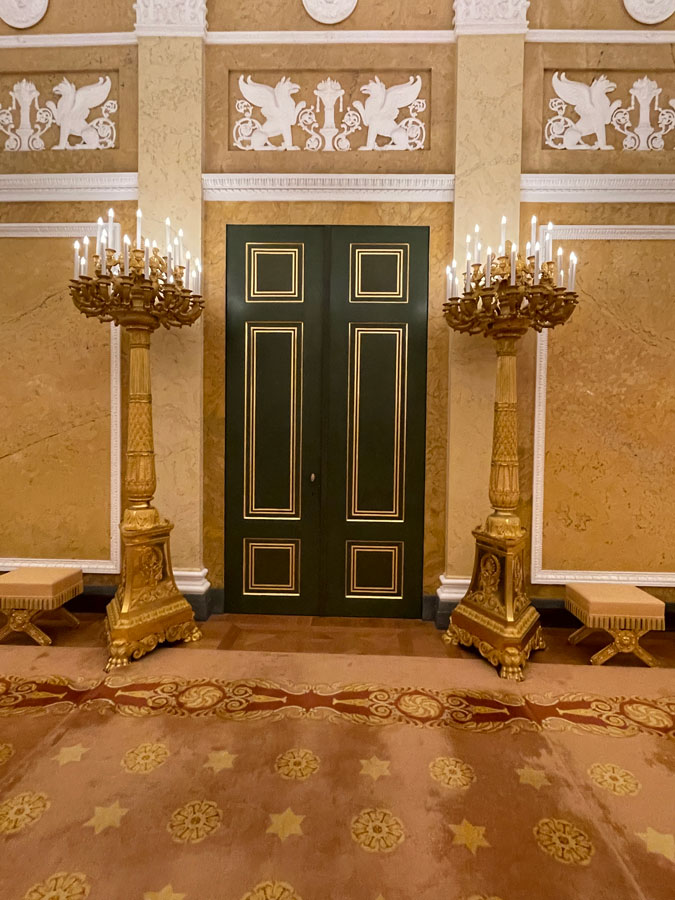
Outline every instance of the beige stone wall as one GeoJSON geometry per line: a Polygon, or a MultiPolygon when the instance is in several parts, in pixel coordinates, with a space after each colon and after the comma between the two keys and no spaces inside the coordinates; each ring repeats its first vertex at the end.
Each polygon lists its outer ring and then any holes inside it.
{"type": "MultiPolygon", "coordinates": [[[[346,54],[344,46],[306,45],[291,45],[263,46],[207,46],[206,51],[206,123],[205,172],[273,171],[284,172],[369,172],[400,173],[413,172],[446,173],[454,170],[454,144],[455,47],[445,45],[350,45],[346,54]],[[294,75],[304,84],[313,85],[328,75],[339,78],[342,85],[352,91],[352,98],[365,100],[358,88],[377,73],[388,87],[408,81],[411,74],[419,74],[424,81],[420,96],[426,98],[428,107],[423,116],[429,124],[426,149],[407,152],[314,152],[302,150],[293,152],[260,152],[232,149],[232,129],[238,115],[234,115],[235,90],[238,97],[236,77],[242,73],[273,85],[284,75],[294,75]]],[[[360,133],[357,138],[361,144],[364,140],[360,133]]]]}
{"type": "Polygon", "coordinates": [[[427,367],[427,401],[424,566],[424,591],[432,594],[438,585],[438,577],[444,566],[445,457],[447,412],[447,327],[442,315],[445,284],[444,268],[452,247],[452,207],[444,204],[320,203],[259,203],[227,204],[212,202],[205,204],[205,258],[209,261],[205,282],[205,371],[204,394],[205,459],[204,504],[205,560],[213,585],[222,586],[224,553],[225,366],[225,258],[226,224],[273,224],[382,225],[428,226],[430,230],[430,274],[427,367]]]}
{"type": "Polygon", "coordinates": [[[586,0],[531,0],[528,12],[528,20],[532,29],[603,29],[634,30],[657,29],[668,30],[675,29],[675,15],[659,25],[646,26],[633,19],[626,10],[622,0],[603,0],[599,2],[591,3],[586,0]]]}
{"type": "Polygon", "coordinates": [[[135,17],[132,0],[50,0],[46,13],[40,22],[28,29],[16,30],[0,20],[0,35],[66,33],[119,32],[134,30],[135,17]]]}
{"type": "MultiPolygon", "coordinates": [[[[58,138],[58,127],[53,125],[47,133],[50,137],[46,149],[39,151],[0,151],[0,172],[6,173],[99,172],[136,171],[138,166],[138,102],[137,49],[133,45],[107,47],[65,47],[59,48],[3,49],[0,55],[0,106],[12,106],[9,92],[15,83],[23,78],[33,81],[40,92],[40,103],[43,107],[47,100],[58,102],[58,96],[52,93],[52,88],[66,76],[79,87],[97,82],[100,76],[109,76],[112,83],[109,98],[117,100],[118,110],[112,117],[117,127],[116,147],[102,150],[58,150],[48,149],[58,138]]],[[[90,121],[100,115],[100,109],[91,111],[90,121]]],[[[4,147],[6,136],[0,132],[0,147],[4,147]]],[[[79,138],[71,138],[71,144],[79,144],[79,138]]]]}

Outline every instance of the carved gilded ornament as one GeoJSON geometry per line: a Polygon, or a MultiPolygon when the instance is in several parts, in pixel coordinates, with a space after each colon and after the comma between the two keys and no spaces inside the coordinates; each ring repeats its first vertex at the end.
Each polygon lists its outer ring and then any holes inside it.
{"type": "Polygon", "coordinates": [[[661,23],[670,17],[675,11],[675,0],[624,0],[624,5],[629,14],[637,21],[643,24],[653,25],[661,23]]]}
{"type": "Polygon", "coordinates": [[[352,135],[364,129],[365,137],[358,150],[417,150],[426,147],[426,124],[418,117],[427,108],[426,100],[419,98],[422,82],[421,76],[410,76],[407,82],[387,87],[377,75],[359,89],[366,97],[365,102],[355,98],[344,112],[344,90],[338,80],[326,77],[315,86],[309,105],[306,100],[295,101],[295,97],[303,88],[285,75],[273,86],[253,81],[251,76],[239,76],[239,90],[243,96],[236,100],[235,109],[241,117],[234,122],[233,144],[236,149],[257,151],[274,150],[352,151],[352,135]],[[306,135],[303,149],[296,143],[293,128],[300,128],[306,135]],[[400,119],[400,110],[406,106],[409,114],[400,119]],[[336,122],[336,107],[341,118],[336,122]],[[317,117],[323,111],[322,123],[317,117]],[[272,141],[281,137],[280,144],[272,141]]]}
{"type": "Polygon", "coordinates": [[[671,98],[667,103],[671,108],[661,106],[660,98],[662,91],[657,82],[647,76],[637,79],[629,90],[631,101],[627,105],[620,99],[611,101],[608,96],[616,90],[617,85],[603,74],[593,79],[591,85],[567,78],[566,74],[556,72],[552,77],[552,86],[557,96],[549,100],[549,108],[556,114],[546,122],[544,136],[545,145],[554,149],[573,150],[610,150],[621,149],[612,142],[613,133],[607,134],[608,128],[624,135],[621,148],[625,150],[665,150],[664,137],[675,129],[675,99],[671,98]],[[568,114],[568,107],[573,107],[573,113],[568,114]]]}
{"type": "Polygon", "coordinates": [[[8,26],[18,29],[23,29],[31,27],[40,21],[44,16],[48,7],[49,0],[0,0],[0,17],[8,26]]]}
{"type": "Polygon", "coordinates": [[[455,16],[454,22],[457,33],[510,33],[527,31],[527,11],[530,4],[529,0],[455,0],[454,4],[455,16]]]}
{"type": "Polygon", "coordinates": [[[336,24],[347,18],[354,10],[357,4],[358,0],[302,0],[304,8],[309,15],[318,22],[325,24],[336,24]]]}

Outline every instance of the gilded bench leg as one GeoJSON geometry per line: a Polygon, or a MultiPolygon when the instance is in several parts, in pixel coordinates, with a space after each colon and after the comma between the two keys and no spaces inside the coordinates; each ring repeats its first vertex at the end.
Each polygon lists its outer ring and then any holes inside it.
{"type": "Polygon", "coordinates": [[[648,666],[653,667],[658,666],[658,661],[639,644],[640,638],[649,630],[630,630],[606,629],[613,638],[613,643],[602,649],[591,658],[591,663],[595,665],[601,665],[619,653],[632,653],[648,666]]]}
{"type": "Polygon", "coordinates": [[[594,654],[591,658],[590,662],[594,665],[602,665],[607,661],[612,658],[620,652],[621,652],[615,641],[594,654]]]}
{"type": "Polygon", "coordinates": [[[67,622],[67,623],[73,627],[78,627],[80,623],[78,618],[74,615],[68,610],[64,606],[60,607],[60,612],[67,622]]]}
{"type": "Polygon", "coordinates": [[[33,620],[42,610],[35,610],[13,609],[5,611],[8,620],[4,626],[0,630],[0,640],[4,639],[10,632],[23,632],[27,634],[40,645],[50,645],[52,642],[50,637],[34,624],[33,620]]]}
{"type": "Polygon", "coordinates": [[[568,639],[568,643],[575,645],[583,640],[597,629],[594,629],[586,626],[582,626],[570,635],[568,639]]]}

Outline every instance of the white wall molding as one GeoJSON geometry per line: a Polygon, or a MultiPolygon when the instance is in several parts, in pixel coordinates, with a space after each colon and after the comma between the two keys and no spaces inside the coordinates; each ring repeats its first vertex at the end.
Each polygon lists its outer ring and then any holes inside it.
{"type": "Polygon", "coordinates": [[[279,44],[405,44],[447,44],[456,42],[456,33],[451,30],[361,30],[315,31],[304,30],[300,31],[211,31],[207,33],[206,43],[214,45],[236,45],[241,44],[256,45],[279,44]]]}
{"type": "Polygon", "coordinates": [[[474,35],[526,33],[528,28],[527,11],[530,4],[529,0],[455,0],[454,5],[455,14],[454,23],[457,36],[474,35]]]}
{"type": "Polygon", "coordinates": [[[648,174],[524,174],[521,177],[521,200],[525,202],[600,203],[635,202],[644,203],[675,202],[675,175],[648,174]]]}
{"type": "Polygon", "coordinates": [[[578,29],[560,30],[552,29],[548,30],[532,29],[526,34],[526,41],[533,43],[582,43],[605,44],[664,44],[675,43],[675,31],[671,30],[648,31],[644,30],[586,30],[578,29]]]}
{"type": "Polygon", "coordinates": [[[96,46],[112,46],[136,44],[137,38],[135,32],[93,32],[91,33],[40,33],[32,34],[0,35],[0,50],[6,49],[96,46]]]}
{"type": "MultiPolygon", "coordinates": [[[[80,567],[85,573],[108,574],[119,574],[121,562],[121,544],[119,526],[121,511],[121,413],[120,380],[121,353],[120,328],[110,323],[110,535],[110,555],[108,560],[26,558],[0,558],[0,571],[26,566],[80,567]]],[[[42,238],[96,236],[97,223],[0,223],[0,237],[21,237],[42,238]]]]}
{"type": "Polygon", "coordinates": [[[206,174],[202,176],[204,200],[226,202],[305,201],[314,200],[334,202],[346,201],[395,202],[452,202],[454,191],[454,175],[397,175],[307,174],[264,173],[249,174],[229,173],[225,174],[206,174]]]}
{"type": "Polygon", "coordinates": [[[152,36],[185,37],[189,36],[204,37],[206,32],[206,0],[138,0],[134,5],[136,13],[136,33],[139,37],[152,36]]]}
{"type": "Polygon", "coordinates": [[[466,594],[470,585],[470,577],[453,577],[442,574],[439,579],[441,583],[436,593],[439,600],[449,602],[459,602],[466,594]]]}
{"type": "MultiPolygon", "coordinates": [[[[564,584],[568,582],[598,582],[625,583],[657,587],[675,587],[675,572],[598,571],[564,570],[543,569],[543,543],[544,487],[546,443],[546,400],[548,349],[549,333],[545,331],[538,335],[537,346],[534,436],[532,541],[531,556],[531,580],[533,584],[564,584]]],[[[553,226],[553,240],[675,240],[675,226],[621,226],[579,225],[553,226]]]]}
{"type": "Polygon", "coordinates": [[[202,595],[206,593],[210,587],[210,583],[207,579],[207,568],[201,569],[174,569],[174,577],[178,588],[181,593],[192,595],[202,595]]]}
{"type": "Polygon", "coordinates": [[[118,173],[69,173],[0,175],[0,202],[57,201],[137,200],[138,196],[138,175],[134,172],[122,172],[118,173]]]}

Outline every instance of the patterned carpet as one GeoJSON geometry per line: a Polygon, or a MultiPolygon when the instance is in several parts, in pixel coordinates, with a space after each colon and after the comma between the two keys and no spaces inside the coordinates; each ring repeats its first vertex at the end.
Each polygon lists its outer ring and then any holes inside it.
{"type": "Polygon", "coordinates": [[[18,668],[14,649],[14,672],[0,677],[0,896],[5,900],[421,900],[525,900],[576,898],[671,899],[675,873],[673,774],[675,770],[675,699],[670,671],[623,675],[621,692],[606,691],[612,677],[600,677],[605,690],[560,690],[562,666],[541,666],[522,686],[505,683],[471,662],[432,660],[414,681],[415,660],[401,666],[373,658],[360,665],[341,657],[295,660],[292,655],[238,653],[238,666],[251,677],[215,677],[214,658],[173,650],[115,676],[99,677],[84,652],[71,650],[58,676],[47,674],[44,651],[39,665],[18,668]],[[477,688],[465,687],[476,671],[477,688]],[[189,672],[198,656],[202,671],[189,672]],[[631,679],[640,691],[624,691],[631,679]],[[169,665],[179,676],[162,675],[169,665]],[[336,677],[326,680],[327,665],[336,677]]]}

